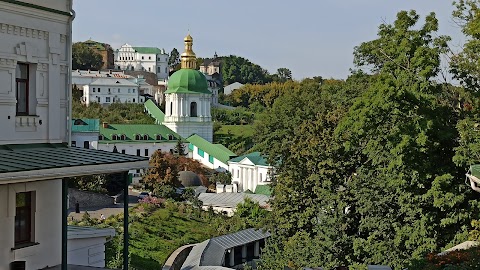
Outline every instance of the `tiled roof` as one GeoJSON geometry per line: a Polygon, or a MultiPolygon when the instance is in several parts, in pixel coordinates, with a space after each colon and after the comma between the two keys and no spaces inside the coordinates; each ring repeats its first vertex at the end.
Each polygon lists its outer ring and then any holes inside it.
{"type": "Polygon", "coordinates": [[[161,54],[161,50],[159,48],[153,47],[132,47],[136,52],[144,54],[161,54]]]}
{"type": "Polygon", "coordinates": [[[99,119],[91,119],[84,118],[80,119],[72,119],[72,132],[99,132],[99,119]]]}
{"type": "Polygon", "coordinates": [[[100,127],[100,133],[104,138],[98,142],[101,143],[129,143],[136,142],[140,143],[151,142],[163,142],[168,141],[169,135],[171,135],[174,137],[172,141],[176,141],[181,138],[179,135],[167,127],[163,125],[135,124],[108,124],[108,128],[100,127]],[[140,135],[141,139],[137,140],[135,135],[140,135]],[[117,135],[117,139],[115,140],[112,139],[113,135],[117,135]],[[149,136],[147,140],[142,139],[145,135],[149,136]],[[126,135],[124,140],[121,139],[121,135],[126,135]],[[157,139],[157,135],[159,135],[163,138],[157,139]]]}
{"type": "Polygon", "coordinates": [[[194,134],[187,138],[187,141],[194,145],[198,148],[202,150],[215,158],[223,163],[227,164],[228,160],[237,155],[222,145],[220,144],[213,144],[204,139],[198,135],[194,134]]]}
{"type": "Polygon", "coordinates": [[[164,120],[165,115],[150,98],[144,104],[144,106],[148,113],[154,118],[155,118],[157,124],[161,124],[164,120]]]}
{"type": "Polygon", "coordinates": [[[261,166],[269,166],[266,159],[262,156],[260,152],[254,152],[246,155],[240,156],[239,156],[230,160],[229,162],[235,162],[237,163],[242,161],[243,159],[248,158],[253,164],[261,166]]]}
{"type": "Polygon", "coordinates": [[[21,145],[0,145],[0,179],[2,173],[6,173],[50,169],[69,167],[79,167],[91,165],[98,165],[142,161],[148,161],[148,158],[128,155],[97,150],[69,147],[63,144],[23,144],[21,145]]]}

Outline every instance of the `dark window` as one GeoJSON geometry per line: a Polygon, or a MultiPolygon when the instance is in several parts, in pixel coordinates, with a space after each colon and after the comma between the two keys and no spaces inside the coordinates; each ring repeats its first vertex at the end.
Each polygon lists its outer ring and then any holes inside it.
{"type": "Polygon", "coordinates": [[[174,136],[172,135],[168,135],[168,140],[174,140],[174,136]]]}
{"type": "Polygon", "coordinates": [[[148,135],[144,135],[143,138],[143,140],[148,140],[149,138],[149,136],[148,135]]]}
{"type": "Polygon", "coordinates": [[[34,227],[32,215],[32,192],[22,192],[16,194],[16,203],[15,226],[15,245],[29,243],[33,242],[32,235],[32,228],[34,227]]]}
{"type": "Polygon", "coordinates": [[[197,117],[197,103],[195,102],[191,102],[190,107],[190,116],[195,117],[197,117]]]}
{"type": "Polygon", "coordinates": [[[84,141],[84,147],[85,149],[89,149],[89,141],[84,141]]]}
{"type": "Polygon", "coordinates": [[[140,156],[140,149],[137,149],[137,156],[140,156]]]}
{"type": "Polygon", "coordinates": [[[151,60],[151,56],[149,56],[149,60],[151,60]]]}
{"type": "Polygon", "coordinates": [[[148,156],[148,149],[145,149],[145,156],[148,156]]]}
{"type": "Polygon", "coordinates": [[[121,136],[121,140],[126,140],[126,135],[122,134],[121,136]]]}
{"type": "Polygon", "coordinates": [[[125,154],[125,149],[121,150],[121,153],[124,154],[125,154]]]}
{"type": "Polygon", "coordinates": [[[28,111],[29,104],[28,100],[29,98],[29,71],[28,73],[29,66],[26,64],[18,64],[16,68],[16,98],[17,102],[16,107],[16,111],[17,115],[29,115],[29,109],[28,111]]]}
{"type": "Polygon", "coordinates": [[[173,113],[173,102],[171,102],[170,105],[170,115],[174,114],[173,113]]]}
{"type": "Polygon", "coordinates": [[[98,92],[100,93],[101,92],[101,88],[98,88],[98,92]]]}
{"type": "Polygon", "coordinates": [[[76,141],[71,141],[71,146],[76,147],[76,141]]]}
{"type": "Polygon", "coordinates": [[[101,140],[105,139],[104,138],[103,135],[99,135],[98,139],[101,140]]]}
{"type": "Polygon", "coordinates": [[[135,102],[135,98],[133,98],[133,102],[135,102]]]}

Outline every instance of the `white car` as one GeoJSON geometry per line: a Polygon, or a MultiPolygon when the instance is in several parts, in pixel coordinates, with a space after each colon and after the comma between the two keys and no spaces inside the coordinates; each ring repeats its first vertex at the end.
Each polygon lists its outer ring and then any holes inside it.
{"type": "Polygon", "coordinates": [[[149,197],[149,193],[147,192],[142,192],[138,195],[138,199],[142,200],[146,198],[147,197],[149,197]]]}

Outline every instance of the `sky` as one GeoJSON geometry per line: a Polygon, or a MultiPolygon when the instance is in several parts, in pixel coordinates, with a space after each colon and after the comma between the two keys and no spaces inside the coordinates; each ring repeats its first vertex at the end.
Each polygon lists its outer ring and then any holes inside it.
{"type": "Polygon", "coordinates": [[[199,57],[212,57],[216,51],[220,55],[236,55],[246,58],[273,73],[279,68],[284,67],[291,69],[294,79],[317,76],[328,78],[345,79],[353,66],[353,48],[363,42],[375,39],[379,25],[384,22],[393,23],[397,13],[402,10],[416,10],[423,22],[425,16],[434,11],[440,23],[439,35],[448,35],[452,37],[451,47],[458,50],[464,39],[458,26],[453,22],[451,14],[453,10],[452,0],[299,0],[295,1],[277,0],[175,0],[171,1],[159,0],[74,0],[74,8],[76,15],[73,25],[73,42],[91,39],[109,44],[115,49],[126,43],[136,46],[143,46],[163,48],[169,53],[175,47],[181,53],[183,49],[183,39],[189,31],[194,40],[194,50],[199,57]]]}

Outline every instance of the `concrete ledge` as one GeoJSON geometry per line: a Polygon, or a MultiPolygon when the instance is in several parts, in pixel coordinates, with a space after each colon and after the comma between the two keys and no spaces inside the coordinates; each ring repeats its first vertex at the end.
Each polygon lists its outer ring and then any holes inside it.
{"type": "Polygon", "coordinates": [[[189,254],[192,249],[195,245],[196,244],[192,244],[190,245],[186,245],[179,248],[172,253],[166,261],[163,267],[162,266],[162,270],[180,270],[182,266],[189,254]]]}

